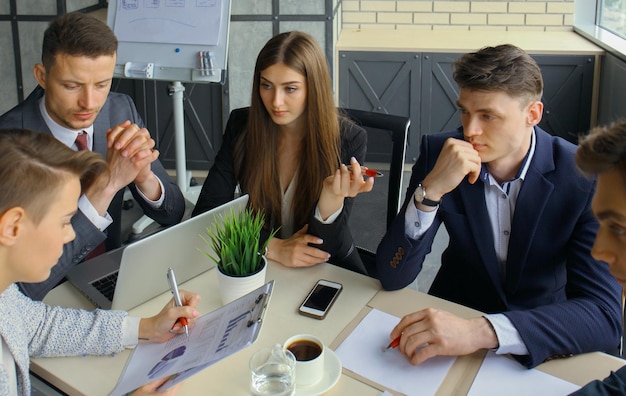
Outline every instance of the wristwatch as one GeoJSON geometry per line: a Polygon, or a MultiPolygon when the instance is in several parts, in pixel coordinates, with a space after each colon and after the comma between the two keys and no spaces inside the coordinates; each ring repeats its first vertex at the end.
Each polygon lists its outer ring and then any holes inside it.
{"type": "Polygon", "coordinates": [[[423,204],[423,205],[431,207],[438,207],[441,201],[434,201],[427,198],[426,197],[426,190],[422,185],[420,182],[414,194],[414,200],[417,207],[418,202],[419,203],[423,204]]]}

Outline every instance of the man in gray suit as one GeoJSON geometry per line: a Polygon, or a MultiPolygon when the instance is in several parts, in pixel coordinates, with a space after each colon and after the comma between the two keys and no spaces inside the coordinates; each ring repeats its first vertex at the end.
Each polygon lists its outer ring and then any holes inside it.
{"type": "Polygon", "coordinates": [[[52,20],[44,35],[41,64],[36,64],[33,71],[39,85],[26,100],[0,117],[0,128],[23,128],[50,134],[68,146],[77,149],[88,149],[100,153],[106,158],[111,173],[106,177],[102,177],[79,198],[79,211],[72,217],[72,225],[76,231],[76,240],[65,245],[63,254],[45,282],[34,284],[19,284],[22,292],[34,299],[42,299],[65,275],[68,271],[104,242],[107,250],[121,246],[121,211],[124,189],[127,185],[144,213],[163,226],[179,223],[185,211],[185,201],[179,188],[170,178],[158,160],[159,152],[153,149],[155,144],[137,111],[132,99],[126,95],[110,92],[115,64],[118,41],[108,26],[96,18],[81,13],[70,13],[52,20]]]}

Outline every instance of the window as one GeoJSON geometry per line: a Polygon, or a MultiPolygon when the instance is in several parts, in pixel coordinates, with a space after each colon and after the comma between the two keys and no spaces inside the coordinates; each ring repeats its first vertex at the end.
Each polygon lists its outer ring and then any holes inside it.
{"type": "Polygon", "coordinates": [[[579,33],[607,51],[626,61],[626,0],[574,0],[575,5],[574,18],[574,30],[579,33]]]}
{"type": "Polygon", "coordinates": [[[626,40],[626,0],[600,0],[599,9],[597,20],[597,25],[626,40]]]}

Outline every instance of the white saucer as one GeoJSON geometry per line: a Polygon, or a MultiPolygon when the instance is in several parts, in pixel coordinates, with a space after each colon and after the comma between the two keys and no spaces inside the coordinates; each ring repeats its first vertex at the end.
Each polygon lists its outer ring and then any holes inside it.
{"type": "Polygon", "coordinates": [[[296,387],[295,396],[316,396],[324,393],[331,389],[338,381],[341,376],[342,370],[342,366],[339,358],[335,352],[329,348],[326,348],[324,363],[325,365],[325,375],[319,382],[313,385],[305,387],[296,387]]]}

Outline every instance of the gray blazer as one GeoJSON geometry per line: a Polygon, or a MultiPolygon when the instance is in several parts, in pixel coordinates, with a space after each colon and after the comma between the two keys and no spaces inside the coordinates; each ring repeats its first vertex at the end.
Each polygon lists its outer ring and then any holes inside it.
{"type": "MultiPolygon", "coordinates": [[[[114,222],[103,232],[96,228],[87,217],[79,211],[72,219],[72,225],[76,233],[76,239],[65,245],[63,254],[56,266],[52,268],[50,277],[44,282],[33,284],[20,283],[20,289],[33,299],[40,300],[63,279],[66,273],[75,265],[83,261],[86,255],[105,240],[107,251],[121,246],[121,216],[124,190],[122,189],[115,196],[108,209],[114,222]]],[[[151,164],[152,170],[164,185],[165,191],[164,202],[160,208],[154,209],[140,196],[134,183],[127,185],[145,214],[163,226],[173,225],[181,221],[185,210],[185,200],[179,188],[169,176],[158,159],[151,164]]],[[[131,98],[124,94],[111,92],[94,123],[94,135],[93,150],[106,157],[106,130],[127,120],[141,127],[145,126],[131,98]]],[[[21,128],[51,134],[40,112],[38,102],[45,91],[38,86],[26,100],[0,117],[0,129],[21,128]]]]}
{"type": "MultiPolygon", "coordinates": [[[[18,395],[31,395],[31,388],[29,374],[30,357],[79,356],[84,354],[99,355],[108,355],[123,350],[122,339],[122,323],[128,314],[124,311],[110,311],[98,310],[92,311],[48,306],[41,302],[34,301],[23,295],[14,283],[0,295],[0,335],[5,342],[16,363],[18,395]]],[[[9,378],[4,366],[0,364],[0,395],[9,395],[9,378]]]]}

